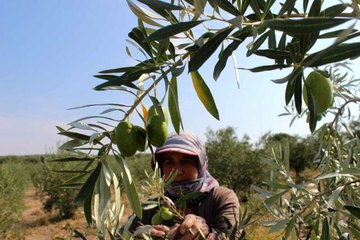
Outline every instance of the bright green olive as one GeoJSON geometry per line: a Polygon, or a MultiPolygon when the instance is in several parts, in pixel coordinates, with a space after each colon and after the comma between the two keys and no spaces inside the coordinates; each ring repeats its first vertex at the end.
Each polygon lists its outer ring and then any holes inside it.
{"type": "Polygon", "coordinates": [[[147,126],[148,136],[149,141],[153,146],[158,147],[162,146],[165,142],[167,140],[168,134],[168,126],[165,121],[164,122],[160,116],[160,115],[155,114],[157,115],[152,116],[147,126]]]}
{"type": "Polygon", "coordinates": [[[308,101],[307,92],[310,91],[313,97],[316,104],[317,113],[319,114],[323,112],[329,108],[332,104],[333,100],[333,88],[330,79],[325,76],[319,71],[312,71],[307,77],[305,81],[303,92],[303,97],[306,104],[308,105],[308,101]]]}
{"type": "Polygon", "coordinates": [[[152,225],[157,225],[161,224],[161,223],[163,220],[160,214],[160,212],[155,213],[152,217],[151,222],[152,225]]]}
{"type": "Polygon", "coordinates": [[[173,213],[169,210],[170,209],[166,207],[162,207],[160,211],[160,212],[162,219],[167,220],[171,220],[173,217],[173,213]]]}
{"type": "MultiPolygon", "coordinates": [[[[147,118],[147,122],[149,123],[151,119],[154,115],[161,115],[158,112],[157,107],[156,109],[155,105],[153,105],[148,109],[147,118]]],[[[165,119],[166,124],[168,124],[168,114],[166,110],[162,105],[161,108],[161,109],[164,116],[164,121],[165,119]]]]}
{"type": "Polygon", "coordinates": [[[126,121],[121,121],[117,126],[115,130],[115,140],[120,152],[126,157],[130,157],[134,155],[136,153],[138,144],[137,143],[138,134],[137,134],[136,130],[132,124],[130,122],[126,121]]]}

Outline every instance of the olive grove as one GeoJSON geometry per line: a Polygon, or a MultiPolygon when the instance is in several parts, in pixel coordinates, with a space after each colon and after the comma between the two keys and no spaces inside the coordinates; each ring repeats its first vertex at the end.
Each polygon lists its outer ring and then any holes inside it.
{"type": "MultiPolygon", "coordinates": [[[[83,207],[88,223],[96,223],[100,239],[115,235],[119,228],[119,220],[123,210],[121,194],[124,190],[135,213],[141,218],[141,201],[126,160],[135,152],[150,151],[160,145],[166,137],[169,123],[178,132],[183,129],[178,93],[177,79],[189,75],[200,102],[214,118],[219,119],[218,107],[212,95],[212,91],[202,76],[202,66],[211,59],[216,61],[211,70],[214,80],[218,79],[227,64],[234,64],[234,71],[241,69],[254,73],[277,71],[284,74],[282,78],[273,80],[274,84],[285,84],[284,103],[293,119],[307,121],[310,133],[318,135],[319,145],[317,159],[318,175],[310,182],[316,186],[316,191],[308,190],[304,184],[298,184],[291,178],[289,159],[290,154],[287,142],[273,146],[273,155],[265,161],[271,170],[270,175],[262,186],[253,185],[253,191],[258,194],[259,200],[273,217],[263,224],[269,227],[269,232],[279,232],[282,238],[331,239],[360,238],[360,154],[359,136],[349,126],[350,121],[359,117],[351,106],[359,106],[359,80],[353,75],[351,62],[360,56],[360,48],[358,22],[360,14],[359,5],[356,0],[340,1],[304,0],[173,0],[169,1],[149,0],[127,0],[128,6],[139,20],[128,35],[131,47],[126,47],[127,56],[136,60],[137,64],[102,71],[94,77],[104,80],[94,90],[116,90],[127,96],[128,102],[99,104],[106,109],[98,116],[88,116],[72,122],[69,129],[58,127],[60,134],[70,138],[60,149],[78,153],[78,157],[67,158],[62,161],[84,161],[88,163],[84,169],[74,169],[74,176],[66,185],[80,189],[75,202],[83,207]],[[269,64],[245,68],[237,63],[236,58],[242,59],[250,56],[265,59],[269,64]],[[137,116],[143,124],[138,126],[130,121],[130,116],[137,116]],[[325,115],[332,118],[327,124],[319,125],[319,120],[325,115]],[[145,104],[150,100],[156,110],[156,114],[147,112],[151,106],[145,104]],[[308,79],[308,75],[314,71],[320,74],[318,78],[308,79]],[[245,50],[246,56],[237,55],[239,49],[245,50]],[[115,155],[116,161],[109,161],[109,154],[115,155]],[[105,115],[116,113],[117,119],[105,115]],[[322,81],[320,90],[316,85],[322,81]]],[[[241,218],[238,233],[245,238],[247,219],[241,218]]],[[[235,239],[235,233],[228,238],[235,239]]],[[[81,106],[92,107],[96,105],[81,106]]]]}

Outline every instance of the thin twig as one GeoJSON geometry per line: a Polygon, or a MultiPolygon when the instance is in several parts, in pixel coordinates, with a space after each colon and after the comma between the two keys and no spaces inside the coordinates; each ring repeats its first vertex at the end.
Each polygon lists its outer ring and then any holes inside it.
{"type": "Polygon", "coordinates": [[[333,121],[331,122],[329,126],[332,127],[335,125],[335,121],[336,123],[339,117],[342,113],[346,105],[350,103],[356,102],[360,102],[360,98],[354,98],[349,100],[348,100],[339,108],[338,109],[338,110],[335,116],[333,121]]]}

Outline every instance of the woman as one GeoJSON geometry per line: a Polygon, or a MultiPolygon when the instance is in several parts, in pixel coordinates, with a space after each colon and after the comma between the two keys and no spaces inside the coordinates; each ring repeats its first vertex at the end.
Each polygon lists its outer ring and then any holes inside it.
{"type": "Polygon", "coordinates": [[[209,239],[216,239],[225,233],[229,227],[229,223],[233,226],[238,221],[239,213],[239,202],[235,193],[231,190],[227,188],[219,186],[218,181],[209,174],[208,169],[208,160],[205,146],[198,136],[187,132],[183,132],[178,135],[174,134],[170,135],[166,143],[155,151],[155,160],[158,164],[163,178],[167,179],[174,171],[176,174],[175,178],[171,185],[166,191],[165,195],[176,203],[179,197],[192,192],[200,192],[196,198],[186,201],[185,214],[183,222],[177,223],[171,220],[162,222],[162,225],[158,225],[150,227],[152,217],[159,209],[144,210],[142,219],[135,218],[130,226],[129,230],[134,231],[139,228],[146,227],[150,229],[146,233],[158,237],[167,236],[171,239],[199,239],[200,234],[204,235],[209,239]]]}

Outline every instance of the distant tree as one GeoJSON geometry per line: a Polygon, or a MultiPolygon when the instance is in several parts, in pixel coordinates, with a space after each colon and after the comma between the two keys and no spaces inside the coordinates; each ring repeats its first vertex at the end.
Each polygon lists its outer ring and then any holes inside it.
{"type": "Polygon", "coordinates": [[[265,136],[266,148],[270,148],[276,146],[274,145],[289,143],[290,156],[289,158],[290,168],[295,171],[297,177],[300,177],[300,173],[306,169],[304,168],[310,167],[314,161],[316,155],[319,148],[319,144],[313,136],[309,136],[305,138],[302,138],[298,136],[292,136],[288,134],[282,133],[277,133],[279,134],[267,135],[265,136]]]}
{"type": "Polygon", "coordinates": [[[221,183],[226,185],[244,198],[251,185],[260,183],[261,179],[261,176],[264,176],[263,166],[255,150],[253,150],[248,137],[245,135],[241,141],[237,138],[234,127],[229,127],[215,131],[208,129],[206,133],[207,140],[206,144],[208,152],[209,162],[209,170],[221,183]]]}
{"type": "Polygon", "coordinates": [[[42,198],[43,209],[47,212],[57,212],[57,217],[56,215],[57,220],[67,219],[73,217],[78,206],[74,205],[74,199],[77,195],[77,191],[76,187],[70,188],[60,188],[69,178],[69,173],[65,170],[70,169],[74,171],[83,167],[73,162],[58,162],[54,160],[54,156],[49,156],[45,157],[41,156],[40,160],[41,164],[39,171],[35,173],[31,176],[33,184],[37,190],[38,193],[42,198]]]}

